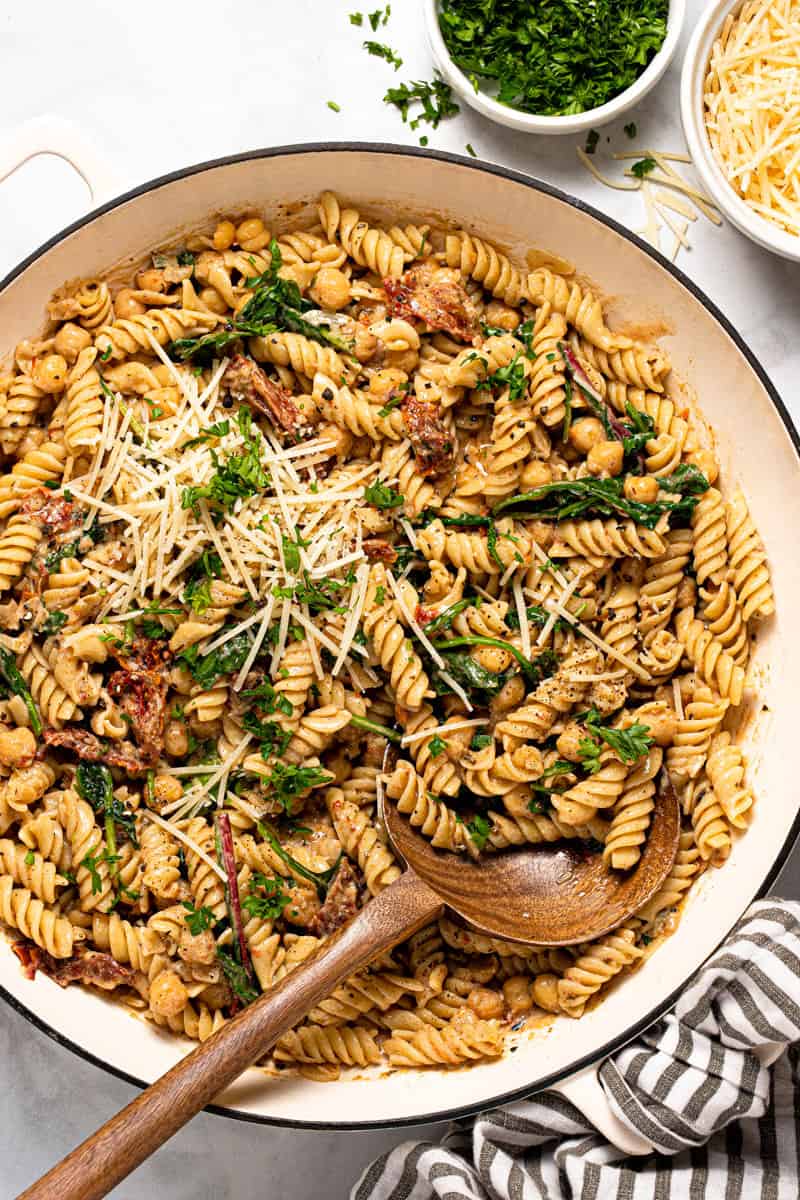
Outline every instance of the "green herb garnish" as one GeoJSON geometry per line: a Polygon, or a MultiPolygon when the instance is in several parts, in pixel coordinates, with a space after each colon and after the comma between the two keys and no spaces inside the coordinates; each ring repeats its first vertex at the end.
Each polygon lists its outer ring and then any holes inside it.
{"type": "Polygon", "coordinates": [[[191,934],[195,936],[212,928],[216,922],[213,910],[207,906],[202,906],[198,908],[190,901],[183,901],[182,905],[187,911],[185,922],[191,934]]]}
{"type": "Polygon", "coordinates": [[[233,342],[243,338],[268,335],[279,330],[299,333],[315,341],[328,344],[345,353],[350,353],[351,347],[333,334],[326,325],[310,324],[303,315],[314,307],[313,302],[304,298],[295,282],[280,278],[278,272],[282,264],[282,256],[277,242],[274,238],[270,243],[270,265],[263,273],[248,280],[246,285],[253,293],[250,299],[222,330],[196,338],[178,339],[172,343],[172,352],[178,358],[184,360],[201,354],[207,357],[217,353],[233,342]]]}
{"type": "Polygon", "coordinates": [[[466,827],[472,841],[478,850],[482,850],[485,846],[492,831],[492,826],[490,821],[482,814],[477,814],[474,818],[467,823],[466,827]]]}
{"type": "Polygon", "coordinates": [[[226,435],[230,432],[230,422],[227,418],[209,426],[202,430],[201,433],[184,444],[184,449],[189,449],[207,442],[212,439],[220,438],[226,435]]]}
{"type": "Polygon", "coordinates": [[[283,807],[287,814],[291,812],[293,801],[312,789],[330,781],[332,773],[322,768],[297,766],[279,761],[274,762],[272,773],[263,780],[274,797],[283,807]]]}
{"type": "Polygon", "coordinates": [[[432,737],[428,744],[429,753],[432,758],[438,757],[446,751],[447,743],[437,734],[432,737]]]}
{"type": "Polygon", "coordinates": [[[382,510],[394,508],[403,504],[404,497],[383,482],[377,480],[364,488],[364,497],[367,502],[382,510]]]}
{"type": "Polygon", "coordinates": [[[68,621],[68,614],[58,610],[54,610],[49,613],[40,630],[41,635],[45,637],[51,636],[58,633],[68,621]]]}
{"type": "Polygon", "coordinates": [[[290,903],[290,897],[282,891],[282,879],[266,877],[263,873],[257,871],[252,874],[249,892],[241,901],[242,910],[249,916],[264,920],[273,920],[281,916],[284,908],[290,903]]]}
{"type": "Polygon", "coordinates": [[[373,40],[367,40],[363,42],[363,48],[366,49],[371,56],[382,58],[397,70],[403,65],[403,61],[401,57],[388,46],[377,42],[373,40]]]}
{"type": "Polygon", "coordinates": [[[590,736],[580,741],[578,749],[583,765],[590,774],[596,773],[601,767],[600,757],[603,743],[609,746],[622,762],[630,764],[644,756],[653,744],[653,739],[649,734],[649,726],[637,722],[625,730],[615,729],[587,721],[586,728],[590,736]]]}
{"type": "Polygon", "coordinates": [[[312,883],[315,887],[319,898],[324,901],[328,890],[336,875],[342,860],[343,853],[340,854],[333,866],[322,872],[316,872],[299,862],[284,849],[274,831],[266,823],[258,822],[257,827],[258,833],[262,839],[268,842],[280,859],[298,875],[312,883]]]}
{"type": "Polygon", "coordinates": [[[653,529],[663,514],[668,513],[686,518],[690,516],[697,502],[697,495],[708,489],[709,483],[696,467],[685,473],[679,468],[671,478],[658,480],[661,488],[681,494],[679,500],[659,500],[649,503],[628,500],[623,495],[624,478],[595,479],[587,478],[546,484],[530,492],[516,495],[502,501],[492,510],[495,515],[514,507],[516,517],[545,518],[561,520],[578,516],[609,516],[622,515],[649,529],[653,529]]]}
{"type": "Polygon", "coordinates": [[[181,498],[182,509],[191,508],[196,511],[201,500],[205,500],[214,508],[223,511],[231,510],[238,499],[247,498],[264,490],[270,484],[270,477],[261,462],[261,439],[248,408],[242,407],[237,414],[237,422],[244,441],[243,452],[229,455],[224,463],[220,460],[215,450],[210,451],[216,471],[208,484],[184,488],[181,498]]]}
{"type": "Polygon", "coordinates": [[[458,105],[453,101],[451,87],[439,78],[432,81],[416,81],[401,84],[397,87],[388,89],[384,96],[384,102],[397,107],[401,114],[403,121],[409,123],[411,129],[416,129],[423,120],[435,129],[441,120],[455,116],[460,110],[458,105]],[[409,113],[412,105],[420,105],[420,111],[409,122],[409,113]]]}
{"type": "Polygon", "coordinates": [[[590,5],[568,0],[533,7],[524,0],[492,0],[480,4],[472,0],[442,0],[438,22],[448,50],[455,64],[477,85],[479,79],[491,80],[499,102],[523,111],[544,115],[579,113],[596,108],[620,94],[639,77],[663,43],[667,33],[668,0],[594,0],[590,5]]]}
{"type": "Polygon", "coordinates": [[[637,135],[637,126],[635,122],[630,122],[624,126],[624,132],[629,139],[633,140],[637,135]]]}
{"type": "Polygon", "coordinates": [[[205,688],[211,687],[221,676],[234,673],[241,669],[249,653],[252,642],[246,631],[230,639],[216,649],[204,655],[199,654],[197,645],[190,646],[176,655],[176,661],[187,667],[195,681],[205,688]]]}
{"type": "Polygon", "coordinates": [[[328,108],[336,113],[341,113],[341,106],[334,101],[328,99],[327,104],[328,108]]]}
{"type": "Polygon", "coordinates": [[[43,727],[39,711],[26,682],[18,668],[13,653],[4,647],[0,647],[0,680],[12,695],[19,696],[23,701],[27,710],[31,728],[36,737],[41,736],[43,727]]]}
{"type": "Polygon", "coordinates": [[[595,153],[600,137],[598,130],[592,129],[588,131],[584,148],[584,152],[589,155],[593,155],[595,153]]]}
{"type": "Polygon", "coordinates": [[[642,179],[656,168],[657,164],[653,158],[649,157],[645,158],[634,163],[631,167],[631,173],[637,178],[642,179]]]}
{"type": "Polygon", "coordinates": [[[232,990],[241,1002],[246,1005],[256,1000],[259,994],[251,982],[246,970],[234,956],[233,952],[223,947],[218,946],[216,952],[217,959],[232,990]]]}

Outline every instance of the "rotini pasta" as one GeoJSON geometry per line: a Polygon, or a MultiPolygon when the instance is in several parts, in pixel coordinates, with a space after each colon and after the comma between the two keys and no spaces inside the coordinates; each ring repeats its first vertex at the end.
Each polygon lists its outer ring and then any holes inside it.
{"type": "Polygon", "coordinates": [[[381,825],[380,803],[393,804],[439,853],[478,855],[569,841],[617,872],[637,869],[665,771],[681,800],[681,843],[671,875],[645,909],[602,939],[570,949],[527,947],[481,935],[443,916],[339,986],[274,1046],[267,1067],[324,1081],[349,1068],[438,1068],[498,1057],[508,1025],[542,1013],[578,1017],[665,932],[699,871],[722,864],[751,817],[754,802],[734,730],[756,627],[775,610],[766,554],[741,492],[729,493],[663,350],[612,330],[593,286],[544,268],[531,271],[478,234],[393,217],[383,222],[325,191],[306,225],[242,212],[161,250],[128,281],[83,279],[53,296],[42,340],[21,343],[0,388],[0,916],[41,969],[84,983],[119,995],[165,1031],[203,1041],[254,996],[275,986],[402,872],[381,825]]]}

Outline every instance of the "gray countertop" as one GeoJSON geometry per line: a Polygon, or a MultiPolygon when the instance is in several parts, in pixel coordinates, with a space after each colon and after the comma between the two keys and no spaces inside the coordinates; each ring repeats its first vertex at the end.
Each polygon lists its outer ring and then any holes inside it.
{"type": "MultiPolygon", "coordinates": [[[[8,8],[0,18],[0,51],[4,80],[0,127],[0,163],[4,143],[23,122],[44,113],[59,114],[79,126],[124,187],[189,163],[269,144],[341,139],[417,143],[417,137],[380,98],[387,87],[401,79],[430,78],[431,70],[417,0],[394,0],[391,21],[380,33],[406,60],[397,77],[384,62],[367,57],[359,46],[365,34],[347,21],[354,0],[296,0],[289,6],[242,0],[234,8],[202,0],[190,6],[143,0],[135,6],[28,0],[8,8]],[[338,115],[326,107],[328,99],[342,106],[338,115]]],[[[410,1135],[403,1130],[359,1134],[271,1129],[202,1114],[112,1194],[120,1200],[156,1196],[179,1200],[344,1197],[360,1169],[376,1154],[410,1135]]],[[[0,1008],[0,1194],[10,1198],[130,1099],[136,1091],[54,1043],[14,1011],[0,1008]]],[[[761,251],[732,230],[698,221],[692,229],[692,249],[678,263],[718,303],[760,358],[792,411],[800,358],[798,269],[761,251]]],[[[549,179],[637,229],[643,223],[639,198],[605,189],[584,172],[575,154],[575,139],[533,139],[496,127],[467,110],[430,135],[430,145],[462,153],[468,141],[479,156],[549,179]]],[[[89,204],[84,185],[61,160],[40,157],[0,186],[0,275],[47,236],[81,214],[89,204]]],[[[680,54],[705,0],[689,0],[687,26],[677,60],[663,82],[635,114],[641,144],[683,152],[677,101],[680,54]]],[[[773,890],[800,899],[800,853],[792,854],[773,890]]],[[[436,1137],[437,1126],[415,1132],[436,1137]]]]}

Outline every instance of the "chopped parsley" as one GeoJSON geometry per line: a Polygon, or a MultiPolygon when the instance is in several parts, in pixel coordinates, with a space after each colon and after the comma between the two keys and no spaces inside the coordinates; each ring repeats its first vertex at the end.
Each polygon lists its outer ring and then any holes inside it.
{"type": "Polygon", "coordinates": [[[446,751],[447,743],[437,734],[432,737],[428,744],[429,753],[432,758],[438,757],[446,751]]]}
{"type": "Polygon", "coordinates": [[[641,179],[652,172],[656,168],[657,164],[655,160],[651,157],[646,157],[634,163],[631,167],[631,173],[636,177],[641,179]]]}
{"type": "Polygon", "coordinates": [[[191,901],[183,901],[182,905],[187,911],[185,922],[191,934],[195,936],[212,928],[217,921],[211,908],[204,906],[197,908],[191,901]]]}
{"type": "Polygon", "coordinates": [[[64,626],[67,622],[69,616],[61,610],[54,610],[49,613],[39,632],[44,638],[58,633],[64,626]]]}
{"type": "Polygon", "coordinates": [[[386,25],[391,14],[391,6],[387,5],[383,10],[379,9],[367,14],[370,25],[373,32],[377,31],[379,25],[386,25]]]}
{"type": "Polygon", "coordinates": [[[487,747],[491,744],[493,740],[492,735],[488,734],[476,733],[472,738],[470,744],[470,750],[474,751],[478,751],[487,747]]]}
{"type": "Polygon", "coordinates": [[[637,134],[637,126],[635,122],[630,122],[624,126],[624,132],[628,138],[632,140],[636,138],[637,134]]]}
{"type": "Polygon", "coordinates": [[[602,744],[609,746],[623,763],[630,764],[644,756],[653,744],[653,739],[649,734],[649,726],[638,722],[624,730],[615,729],[597,724],[590,720],[586,722],[587,732],[590,736],[580,741],[578,751],[583,765],[590,774],[594,774],[600,769],[601,763],[602,744]]]}
{"type": "Polygon", "coordinates": [[[479,79],[492,81],[498,101],[518,110],[544,115],[576,114],[598,107],[621,93],[641,75],[664,41],[667,32],[668,0],[594,0],[590,5],[568,0],[533,7],[525,0],[494,0],[476,5],[475,0],[441,0],[439,19],[442,35],[454,63],[477,85],[479,79]]]}
{"type": "Polygon", "coordinates": [[[403,61],[401,57],[388,46],[373,40],[367,40],[363,42],[363,46],[371,56],[382,58],[397,70],[403,65],[403,61]]]}
{"type": "Polygon", "coordinates": [[[363,25],[363,14],[357,11],[349,14],[349,20],[351,25],[359,27],[363,25]]]}
{"type": "Polygon", "coordinates": [[[437,78],[432,81],[412,81],[387,90],[383,98],[385,103],[395,106],[400,112],[403,121],[409,123],[411,130],[416,129],[423,120],[436,129],[441,120],[456,116],[460,110],[452,98],[452,89],[442,80],[437,78]],[[409,120],[410,110],[419,104],[419,111],[415,109],[416,115],[409,120]]]}
{"type": "Polygon", "coordinates": [[[469,155],[474,158],[477,158],[477,155],[474,149],[470,143],[466,143],[465,148],[469,155]]]}
{"type": "Polygon", "coordinates": [[[586,154],[591,155],[595,153],[600,137],[599,132],[595,129],[590,129],[587,134],[584,150],[586,154]]]}
{"type": "Polygon", "coordinates": [[[394,508],[403,505],[404,497],[399,493],[383,482],[377,480],[364,488],[364,497],[367,502],[382,510],[394,508]]]}
{"type": "Polygon", "coordinates": [[[263,920],[273,920],[281,916],[283,910],[290,902],[290,898],[282,889],[283,880],[276,878],[269,878],[260,872],[256,871],[251,878],[249,892],[241,901],[242,910],[250,917],[254,917],[263,920]]]}
{"type": "Polygon", "coordinates": [[[341,113],[341,106],[333,100],[327,100],[327,107],[336,113],[341,113]]]}
{"type": "Polygon", "coordinates": [[[482,814],[477,814],[472,820],[467,823],[466,827],[472,841],[478,850],[482,850],[485,846],[492,831],[492,826],[490,821],[482,814]]]}
{"type": "Polygon", "coordinates": [[[298,766],[278,761],[273,764],[272,773],[264,780],[274,797],[283,807],[287,814],[291,812],[293,801],[314,788],[328,782],[331,778],[331,773],[323,768],[298,766]]]}
{"type": "Polygon", "coordinates": [[[183,449],[189,449],[207,442],[212,439],[220,438],[226,435],[230,432],[230,420],[224,419],[209,426],[202,430],[199,435],[191,439],[184,444],[183,449]]]}
{"type": "Polygon", "coordinates": [[[212,508],[223,511],[230,511],[238,499],[245,499],[264,490],[270,484],[270,477],[261,462],[261,434],[254,425],[250,408],[241,407],[236,419],[244,442],[243,452],[230,454],[225,461],[221,461],[215,450],[209,450],[216,471],[207,485],[185,487],[181,497],[182,508],[197,511],[201,500],[206,500],[212,508]]]}
{"type": "Polygon", "coordinates": [[[26,866],[33,866],[35,862],[35,855],[33,850],[29,849],[26,853],[24,857],[24,862],[26,866]]]}

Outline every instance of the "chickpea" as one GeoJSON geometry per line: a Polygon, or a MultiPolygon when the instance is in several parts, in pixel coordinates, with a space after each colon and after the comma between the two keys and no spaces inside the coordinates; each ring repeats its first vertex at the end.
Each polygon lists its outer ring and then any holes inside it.
{"type": "Polygon", "coordinates": [[[479,1019],[486,1020],[499,1018],[503,1016],[504,1010],[504,1002],[502,994],[492,989],[483,987],[477,987],[470,992],[466,1003],[479,1019]]]}
{"type": "Polygon", "coordinates": [[[62,326],[55,335],[54,344],[55,351],[63,357],[70,364],[75,362],[80,352],[92,345],[92,338],[90,333],[75,323],[69,322],[62,326]]]}
{"type": "Polygon", "coordinates": [[[310,290],[310,295],[319,306],[325,309],[337,311],[343,308],[350,302],[350,284],[345,274],[337,268],[329,267],[322,267],[318,272],[310,290]]]}
{"type": "Polygon", "coordinates": [[[175,757],[183,757],[188,753],[189,745],[189,734],[183,722],[176,720],[169,720],[166,724],[164,734],[164,746],[168,755],[175,757]]]}
{"type": "Polygon", "coordinates": [[[586,736],[585,730],[576,722],[572,721],[567,724],[557,739],[556,748],[560,757],[571,762],[578,762],[582,760],[579,748],[581,742],[586,736]]]}
{"type": "Polygon", "coordinates": [[[289,890],[290,902],[284,909],[282,915],[289,924],[305,927],[309,924],[319,910],[319,901],[315,891],[309,888],[297,886],[289,890]]]}
{"type": "Polygon", "coordinates": [[[116,296],[114,300],[114,308],[115,316],[119,319],[128,319],[146,312],[146,305],[141,302],[130,288],[123,288],[116,296]]]}
{"type": "Polygon", "coordinates": [[[594,417],[586,417],[575,421],[570,430],[569,441],[573,448],[586,455],[592,447],[605,440],[605,434],[601,421],[594,417]]]}
{"type": "Polygon", "coordinates": [[[532,1004],[531,989],[531,982],[525,975],[517,975],[511,977],[504,982],[502,988],[509,1016],[512,1020],[522,1015],[530,1010],[532,1004]]]}
{"type": "Polygon", "coordinates": [[[668,747],[673,743],[677,729],[677,715],[668,704],[661,702],[654,702],[641,707],[637,713],[637,719],[649,727],[649,731],[656,744],[662,747],[668,747]]]}
{"type": "Polygon", "coordinates": [[[517,328],[521,321],[521,315],[519,311],[497,300],[492,300],[487,305],[484,312],[484,317],[486,324],[512,332],[517,328]]]}
{"type": "Polygon", "coordinates": [[[525,696],[525,684],[521,673],[516,673],[509,678],[499,692],[492,700],[490,704],[490,710],[493,716],[499,716],[519,706],[525,696]]]}
{"type": "Polygon", "coordinates": [[[163,270],[156,268],[149,268],[136,273],[135,280],[137,288],[142,290],[162,293],[166,291],[166,285],[163,270]]]}
{"type": "Polygon", "coordinates": [[[236,234],[236,228],[231,220],[223,220],[218,223],[215,229],[212,240],[214,249],[218,251],[224,251],[229,249],[233,245],[236,234]]]}
{"type": "MultiPolygon", "coordinates": [[[[199,995],[198,999],[210,1009],[214,1011],[224,1008],[231,1003],[230,987],[224,982],[207,985],[199,995]]],[[[255,958],[255,954],[251,954],[251,957],[255,958]]]]}
{"type": "Polygon", "coordinates": [[[173,666],[169,672],[168,679],[170,686],[181,696],[187,696],[191,695],[194,685],[194,681],[188,669],[182,666],[173,666]]]}
{"type": "Polygon", "coordinates": [[[371,376],[369,384],[369,392],[377,399],[384,400],[393,389],[403,386],[408,380],[407,374],[403,371],[393,367],[379,369],[371,376]]]}
{"type": "Polygon", "coordinates": [[[386,351],[385,360],[388,366],[409,373],[415,369],[419,362],[419,352],[415,349],[408,348],[404,350],[386,351]]]}
{"type": "Polygon", "coordinates": [[[335,443],[331,451],[331,455],[343,460],[350,454],[354,439],[351,433],[332,422],[321,422],[317,430],[317,435],[322,441],[335,443]]]}
{"type": "Polygon", "coordinates": [[[546,973],[536,976],[533,982],[532,989],[533,1001],[539,1007],[549,1012],[558,1012],[560,1008],[558,997],[558,977],[553,974],[546,973]]]}
{"type": "Polygon", "coordinates": [[[717,458],[713,451],[701,448],[692,452],[687,455],[687,461],[698,468],[704,475],[711,486],[715,483],[719,475],[719,463],[717,458]]]}
{"type": "Polygon", "coordinates": [[[623,447],[620,441],[603,440],[591,447],[587,456],[587,464],[589,472],[596,476],[616,476],[621,473],[623,464],[623,447]]]}
{"type": "Polygon", "coordinates": [[[247,218],[241,221],[236,229],[236,241],[240,246],[252,249],[257,248],[252,246],[246,247],[246,244],[256,241],[260,241],[268,236],[263,220],[259,218],[247,218]]]}
{"type": "Polygon", "coordinates": [[[496,674],[504,672],[512,662],[512,656],[509,651],[496,647],[479,646],[474,649],[472,657],[482,668],[496,674]]]}
{"type": "Polygon", "coordinates": [[[202,289],[199,294],[199,298],[205,307],[210,311],[218,315],[224,315],[228,310],[228,306],[224,299],[214,288],[209,286],[202,289]]]}
{"type": "Polygon", "coordinates": [[[0,764],[5,766],[16,767],[29,763],[33,758],[36,752],[36,740],[30,729],[22,727],[11,730],[0,730],[0,764]]]}
{"type": "Polygon", "coordinates": [[[46,393],[51,394],[59,393],[65,389],[68,367],[65,358],[59,354],[50,354],[41,359],[37,360],[32,372],[33,382],[46,393]]]}
{"type": "Polygon", "coordinates": [[[658,493],[658,483],[656,478],[650,475],[644,476],[636,476],[630,475],[625,480],[623,490],[626,499],[644,503],[652,503],[656,500],[658,493]]]}
{"type": "Polygon", "coordinates": [[[187,989],[180,979],[174,972],[166,970],[159,973],[152,982],[149,991],[149,1000],[152,1010],[158,1015],[169,1018],[177,1015],[185,1009],[189,999],[187,989]]]}
{"type": "Polygon", "coordinates": [[[154,777],[153,786],[154,795],[157,802],[162,803],[168,803],[176,801],[183,795],[183,788],[179,780],[174,776],[163,774],[158,774],[154,777]]]}
{"type": "Polygon", "coordinates": [[[521,490],[532,490],[552,482],[552,469],[548,464],[538,460],[534,460],[527,463],[523,469],[520,478],[521,490]]]}
{"type": "Polygon", "coordinates": [[[369,361],[375,354],[378,347],[378,339],[367,329],[363,326],[359,324],[355,328],[353,353],[357,360],[362,363],[369,361]]]}

